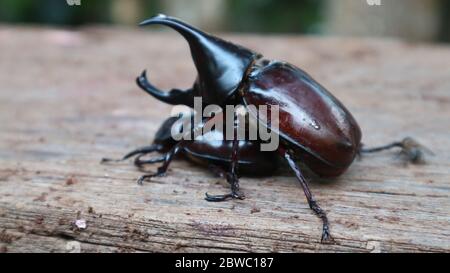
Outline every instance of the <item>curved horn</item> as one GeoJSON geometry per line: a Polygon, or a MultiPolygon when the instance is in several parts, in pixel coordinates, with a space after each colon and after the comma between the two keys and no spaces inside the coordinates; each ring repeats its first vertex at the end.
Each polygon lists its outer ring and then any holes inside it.
{"type": "Polygon", "coordinates": [[[168,16],[163,14],[158,14],[160,15],[155,16],[140,23],[139,26],[144,26],[154,24],[160,24],[168,26],[172,28],[178,32],[182,35],[190,42],[192,38],[200,38],[200,39],[206,35],[208,35],[202,31],[191,26],[173,17],[168,16]]]}
{"type": "Polygon", "coordinates": [[[182,90],[178,89],[173,89],[167,92],[162,91],[157,88],[150,83],[147,78],[145,69],[140,76],[136,80],[138,86],[146,92],[154,97],[159,100],[172,105],[180,105],[178,104],[186,105],[190,107],[193,107],[194,100],[193,89],[182,90]]]}
{"type": "Polygon", "coordinates": [[[255,59],[260,57],[260,55],[250,50],[213,36],[183,22],[175,18],[164,15],[158,15],[142,22],[140,26],[159,24],[170,27],[182,35],[188,43],[190,48],[192,57],[198,73],[197,81],[198,85],[196,89],[195,93],[203,98],[205,102],[222,105],[236,91],[242,82],[246,72],[255,59]]]}

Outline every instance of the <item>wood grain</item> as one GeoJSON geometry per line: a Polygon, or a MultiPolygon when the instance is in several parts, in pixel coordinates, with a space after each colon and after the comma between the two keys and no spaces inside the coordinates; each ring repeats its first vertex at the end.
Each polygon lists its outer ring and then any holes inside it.
{"type": "Polygon", "coordinates": [[[117,252],[195,252],[319,252],[450,252],[450,48],[388,40],[276,36],[225,36],[232,40],[264,53],[267,57],[286,60],[306,70],[342,100],[362,126],[364,143],[369,146],[382,144],[411,135],[437,153],[426,165],[404,165],[393,151],[366,157],[355,162],[347,173],[334,181],[310,177],[312,191],[329,216],[336,245],[320,245],[321,223],[308,208],[303,193],[292,174],[287,171],[264,179],[242,178],[240,184],[248,199],[217,203],[204,202],[204,192],[221,193],[228,190],[224,182],[203,169],[183,161],[172,163],[168,176],[139,187],[134,180],[142,173],[129,162],[115,165],[99,165],[102,156],[118,157],[133,148],[149,143],[154,132],[172,109],[138,90],[133,79],[147,67],[151,81],[162,88],[189,87],[196,76],[186,43],[173,33],[145,32],[126,29],[85,28],[77,31],[2,26],[0,33],[0,251],[7,252],[117,252]],[[88,228],[80,230],[73,223],[78,219],[86,219],[88,228]]]}

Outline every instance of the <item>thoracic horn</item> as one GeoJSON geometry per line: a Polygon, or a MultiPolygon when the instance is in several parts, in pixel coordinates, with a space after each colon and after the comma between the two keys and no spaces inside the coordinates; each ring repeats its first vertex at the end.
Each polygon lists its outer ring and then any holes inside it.
{"type": "Polygon", "coordinates": [[[159,24],[169,26],[181,34],[187,41],[190,47],[192,57],[198,73],[197,83],[194,87],[194,93],[202,97],[205,103],[214,103],[220,105],[235,92],[242,81],[249,66],[261,55],[245,48],[223,40],[206,33],[191,26],[175,18],[164,15],[158,15],[144,21],[140,24],[142,26],[154,24],[159,24]]]}

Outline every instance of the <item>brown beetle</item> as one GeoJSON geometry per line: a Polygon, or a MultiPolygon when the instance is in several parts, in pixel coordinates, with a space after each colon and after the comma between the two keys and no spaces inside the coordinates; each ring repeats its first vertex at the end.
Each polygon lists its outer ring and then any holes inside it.
{"type": "MultiPolygon", "coordinates": [[[[326,213],[319,206],[310,192],[307,182],[296,162],[300,161],[318,175],[325,177],[336,177],[346,171],[359,153],[372,152],[400,146],[404,151],[415,145],[406,145],[404,141],[373,149],[363,150],[361,142],[361,130],[355,119],[340,101],[304,71],[288,63],[263,59],[261,54],[218,38],[197,29],[177,19],[163,15],[158,15],[141,23],[141,25],[159,24],[169,26],[181,34],[188,42],[198,75],[192,88],[185,90],[173,89],[168,92],[160,91],[148,81],[145,70],[137,79],[137,83],[145,92],[166,103],[193,106],[195,97],[202,97],[205,104],[230,105],[243,105],[247,107],[250,114],[266,127],[273,130],[280,138],[280,145],[277,151],[287,162],[296,175],[305,193],[309,206],[323,221],[322,241],[331,241],[326,213]],[[253,111],[248,105],[262,106],[279,105],[279,129],[273,129],[270,111],[264,117],[253,111]]],[[[236,174],[239,160],[239,141],[234,138],[230,160],[230,174],[231,194],[223,195],[222,201],[229,197],[240,198],[238,179],[236,174]]]]}

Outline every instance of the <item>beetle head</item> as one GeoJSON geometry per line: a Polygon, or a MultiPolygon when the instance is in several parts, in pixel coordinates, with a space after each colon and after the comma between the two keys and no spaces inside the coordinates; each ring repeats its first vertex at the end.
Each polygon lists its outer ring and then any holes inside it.
{"type": "MultiPolygon", "coordinates": [[[[201,96],[204,102],[209,104],[213,103],[223,105],[227,99],[235,93],[243,79],[248,68],[253,61],[261,55],[250,50],[213,36],[195,28],[175,18],[164,15],[158,15],[142,22],[140,26],[155,24],[159,24],[171,27],[182,35],[188,42],[191,52],[192,57],[198,73],[198,77],[193,89],[188,90],[195,96],[201,96]]],[[[165,101],[171,103],[166,99],[165,101]]]]}

